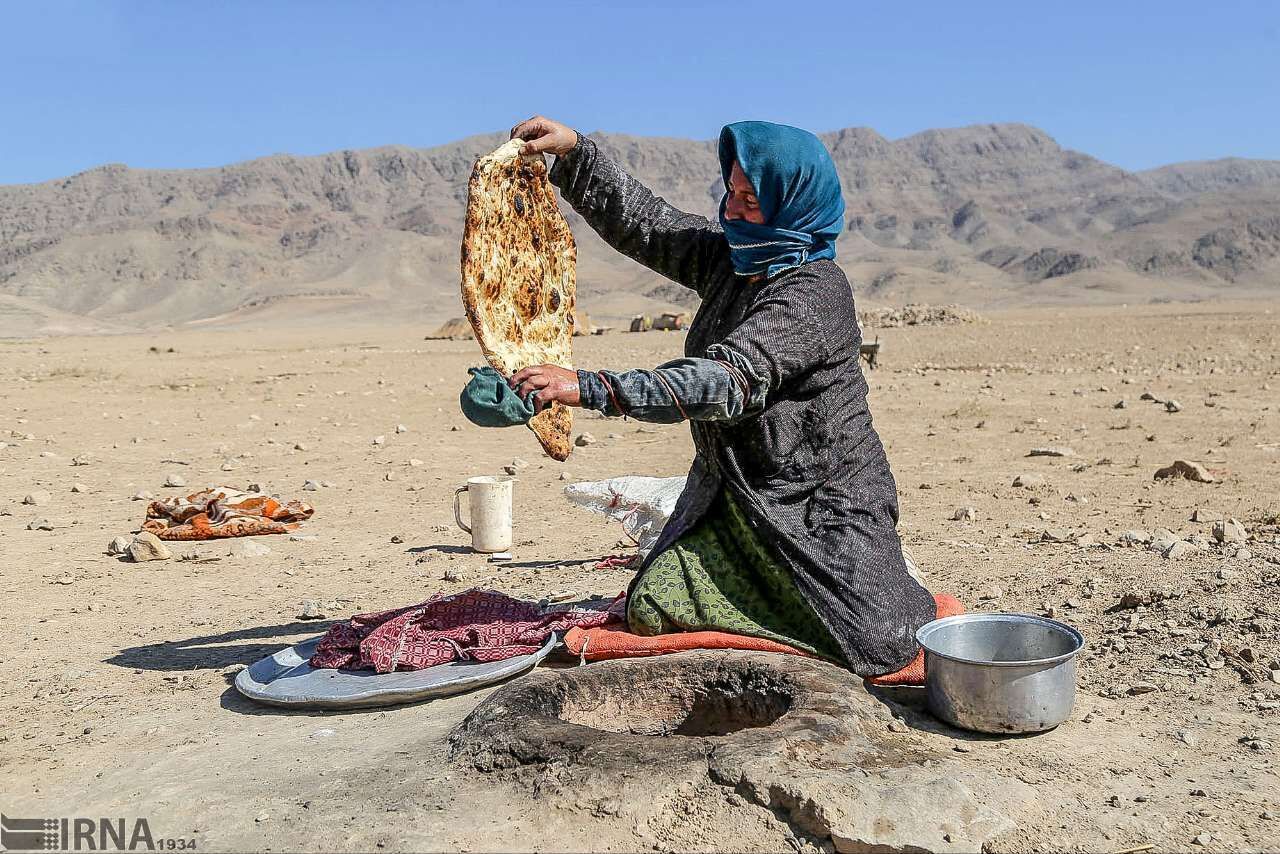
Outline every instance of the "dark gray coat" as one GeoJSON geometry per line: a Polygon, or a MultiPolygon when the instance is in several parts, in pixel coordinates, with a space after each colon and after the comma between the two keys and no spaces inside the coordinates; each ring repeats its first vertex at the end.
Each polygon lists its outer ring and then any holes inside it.
{"type": "Polygon", "coordinates": [[[566,199],[611,246],[655,271],[697,291],[703,300],[686,338],[686,357],[653,370],[579,374],[584,406],[659,422],[690,418],[696,453],[684,492],[652,555],[668,547],[701,519],[722,487],[730,489],[755,529],[793,573],[798,587],[843,649],[849,667],[862,676],[880,675],[902,668],[916,655],[915,630],[936,616],[933,599],[907,572],[896,530],[898,511],[895,483],[867,405],[867,386],[858,359],[860,336],[851,288],[841,269],[830,260],[812,262],[768,280],[751,284],[734,274],[724,233],[706,218],[679,211],[657,197],[599,152],[594,142],[581,136],[576,149],[557,160],[549,175],[566,199]]]}

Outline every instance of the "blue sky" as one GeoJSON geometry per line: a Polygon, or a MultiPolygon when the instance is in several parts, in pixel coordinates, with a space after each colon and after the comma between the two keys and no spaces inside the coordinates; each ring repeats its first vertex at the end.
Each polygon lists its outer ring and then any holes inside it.
{"type": "Polygon", "coordinates": [[[537,111],[582,128],[709,139],[728,121],[761,117],[820,130],[869,125],[892,139],[931,127],[1017,120],[1042,127],[1064,144],[1129,168],[1230,155],[1280,159],[1280,3],[1271,0],[1048,2],[792,0],[593,2],[241,2],[0,0],[0,184],[48,180],[110,161],[142,167],[212,166],[279,152],[304,154],[393,143],[424,147],[507,126],[537,111]]]}

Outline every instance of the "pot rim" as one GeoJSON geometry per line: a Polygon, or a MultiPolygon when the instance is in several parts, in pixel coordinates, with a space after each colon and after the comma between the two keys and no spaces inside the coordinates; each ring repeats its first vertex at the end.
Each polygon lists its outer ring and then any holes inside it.
{"type": "Polygon", "coordinates": [[[1072,659],[1082,651],[1086,644],[1083,634],[1073,627],[1059,621],[1034,615],[1008,612],[984,612],[957,615],[933,620],[916,631],[916,640],[927,653],[947,660],[972,665],[994,667],[1019,667],[1058,664],[1072,659]],[[931,635],[940,629],[953,624],[984,621],[1040,625],[1060,631],[1071,637],[1075,645],[1073,649],[1060,655],[1046,658],[1011,661],[996,661],[983,659],[967,658],[939,651],[929,645],[928,640],[931,635]]]}

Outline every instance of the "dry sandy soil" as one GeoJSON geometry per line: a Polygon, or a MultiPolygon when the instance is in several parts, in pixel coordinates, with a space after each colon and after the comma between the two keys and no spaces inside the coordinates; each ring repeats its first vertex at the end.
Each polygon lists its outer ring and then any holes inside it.
{"type": "MultiPolygon", "coordinates": [[[[526,430],[487,431],[465,423],[455,397],[477,355],[473,342],[423,342],[421,328],[365,328],[308,333],[201,332],[0,342],[0,618],[15,634],[0,656],[7,687],[0,701],[0,804],[8,816],[147,816],[156,835],[196,840],[202,850],[811,849],[772,813],[690,780],[692,804],[670,804],[669,819],[639,823],[556,796],[533,797],[504,779],[448,763],[444,738],[485,694],[357,714],[285,714],[253,706],[230,689],[228,672],[322,628],[297,619],[303,600],[331,601],[331,616],[403,604],[478,584],[530,596],[618,592],[629,576],[584,562],[615,551],[620,529],[566,504],[560,478],[682,474],[692,452],[686,428],[580,419],[601,440],[559,465],[541,456],[526,430]],[[127,563],[105,555],[107,541],[142,522],[141,490],[160,494],[170,472],[192,485],[259,482],[269,491],[314,502],[309,542],[269,537],[267,556],[230,557],[227,543],[178,546],[178,554],[218,560],[127,563]],[[515,562],[500,567],[468,552],[450,517],[451,488],[473,474],[495,473],[517,455],[531,461],[517,488],[515,562]],[[47,506],[21,504],[36,489],[52,493],[47,506]],[[308,478],[332,485],[303,493],[308,478]],[[27,530],[43,516],[55,530],[27,530]]],[[[935,590],[955,592],[972,608],[1056,613],[1088,636],[1073,719],[1043,736],[977,739],[940,726],[894,731],[904,750],[945,752],[937,774],[978,767],[1033,797],[997,804],[1017,825],[991,842],[992,850],[1280,849],[1280,782],[1277,778],[1280,594],[1280,304],[1061,310],[992,315],[988,324],[880,330],[884,364],[870,375],[873,412],[895,468],[902,501],[902,533],[935,590]],[[1176,560],[1119,541],[1126,530],[1163,528],[1201,543],[1176,560]],[[1209,522],[1190,521],[1197,508],[1237,518],[1248,528],[1247,556],[1213,542],[1209,522]],[[1154,470],[1178,458],[1197,459],[1217,473],[1217,482],[1153,481],[1154,470]],[[1041,446],[1069,446],[1071,457],[1027,457],[1041,446]],[[1178,413],[1140,397],[1144,391],[1180,402],[1178,413]],[[1043,475],[1043,486],[1013,487],[1022,473],[1043,475]],[[961,507],[973,507],[974,521],[952,520],[961,507]]],[[[595,367],[651,365],[680,351],[680,334],[650,333],[579,340],[580,363],[595,367]]]]}

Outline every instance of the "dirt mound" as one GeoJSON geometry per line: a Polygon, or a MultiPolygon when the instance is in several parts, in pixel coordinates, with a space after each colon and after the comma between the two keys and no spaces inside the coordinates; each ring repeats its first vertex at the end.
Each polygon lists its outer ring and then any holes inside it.
{"type": "Polygon", "coordinates": [[[474,339],[474,331],[469,321],[465,318],[453,318],[445,322],[433,333],[427,336],[427,340],[465,340],[474,339]]]}
{"type": "Polygon", "coordinates": [[[984,318],[977,312],[959,305],[934,306],[923,304],[909,304],[901,307],[891,307],[862,310],[858,312],[859,322],[864,327],[888,328],[927,325],[947,325],[985,323],[984,318]]]}

